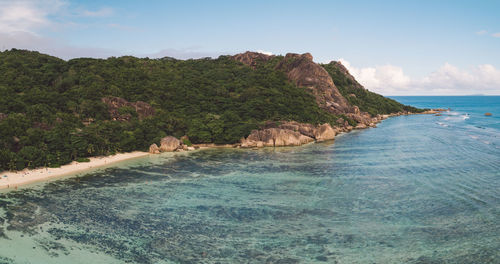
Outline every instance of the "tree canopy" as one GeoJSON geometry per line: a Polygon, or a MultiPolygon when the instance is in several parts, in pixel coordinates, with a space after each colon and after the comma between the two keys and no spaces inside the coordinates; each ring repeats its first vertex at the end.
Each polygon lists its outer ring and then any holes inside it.
{"type": "MultiPolygon", "coordinates": [[[[103,59],[82,58],[66,61],[37,52],[13,49],[0,53],[0,142],[0,170],[11,170],[44,166],[59,166],[73,160],[125,151],[144,150],[167,135],[180,137],[186,134],[193,143],[235,143],[266,121],[292,120],[314,124],[335,122],[338,117],[328,113],[318,107],[312,94],[290,82],[283,72],[275,70],[276,65],[282,57],[278,56],[254,69],[225,56],[214,59],[178,60],[170,58],[152,59],[126,56],[103,59]],[[129,121],[113,121],[103,98],[108,96],[119,97],[131,102],[143,101],[154,107],[155,115],[144,118],[139,117],[133,107],[123,107],[118,110],[119,114],[130,115],[129,121]]],[[[349,100],[354,104],[359,105],[362,110],[374,113],[396,112],[403,108],[396,102],[370,93],[367,97],[358,96],[358,101],[349,100]]],[[[351,93],[349,86],[342,83],[339,87],[343,93],[351,93]]],[[[336,84],[341,78],[330,71],[336,84]]],[[[365,92],[353,91],[357,94],[365,92]]]]}

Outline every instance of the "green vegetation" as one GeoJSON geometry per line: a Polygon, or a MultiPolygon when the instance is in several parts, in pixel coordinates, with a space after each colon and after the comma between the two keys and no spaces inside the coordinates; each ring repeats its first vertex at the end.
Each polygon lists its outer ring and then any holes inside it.
{"type": "Polygon", "coordinates": [[[127,57],[100,59],[83,58],[66,61],[36,52],[21,50],[11,50],[0,53],[0,143],[0,170],[31,168],[42,166],[57,167],[77,159],[126,151],[147,150],[149,145],[167,135],[179,137],[187,135],[191,143],[234,143],[267,120],[293,120],[312,123],[334,122],[337,118],[318,108],[312,95],[288,81],[285,75],[273,69],[281,58],[277,58],[259,66],[256,71],[223,55],[217,59],[177,60],[169,58],[155,59],[127,57]],[[107,106],[100,99],[107,96],[122,97],[130,102],[143,101],[149,103],[155,110],[155,115],[141,120],[133,107],[118,108],[118,113],[131,115],[130,121],[112,121],[107,106]]]}
{"type": "Polygon", "coordinates": [[[192,146],[193,145],[189,139],[182,139],[182,143],[187,146],[192,146]]]}
{"type": "Polygon", "coordinates": [[[424,109],[420,109],[402,104],[394,100],[369,91],[365,89],[358,83],[343,73],[339,67],[333,63],[322,65],[330,75],[342,95],[348,100],[350,104],[358,106],[361,111],[370,113],[372,115],[383,114],[387,114],[406,111],[415,113],[424,111],[424,109]]]}
{"type": "MultiPolygon", "coordinates": [[[[146,150],[150,144],[159,142],[163,136],[172,135],[178,138],[187,135],[190,139],[184,139],[184,144],[201,143],[234,143],[267,121],[292,120],[314,124],[325,123],[334,124],[338,117],[330,114],[319,108],[312,94],[290,82],[283,72],[275,70],[275,66],[283,57],[277,56],[253,69],[226,56],[215,59],[177,60],[170,58],[157,59],[126,57],[103,59],[82,58],[66,61],[36,52],[14,49],[0,53],[0,170],[16,170],[43,166],[57,167],[75,160],[86,162],[88,157],[138,150],[146,150]],[[130,102],[144,101],[154,108],[155,115],[142,118],[135,108],[127,106],[116,109],[117,114],[127,117],[126,121],[114,121],[106,104],[101,99],[108,96],[120,97],[130,102]]],[[[371,113],[385,113],[399,111],[406,108],[394,101],[363,90],[354,92],[348,81],[326,65],[343,94],[356,93],[356,99],[347,96],[350,102],[371,113]]]]}

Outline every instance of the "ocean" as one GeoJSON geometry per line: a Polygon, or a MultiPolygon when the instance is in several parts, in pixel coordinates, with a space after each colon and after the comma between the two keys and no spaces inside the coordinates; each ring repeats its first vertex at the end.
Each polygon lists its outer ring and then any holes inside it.
{"type": "Polygon", "coordinates": [[[0,194],[0,263],[500,263],[500,97],[488,96],[465,97],[394,97],[397,101],[419,107],[451,109],[441,115],[414,115],[389,118],[374,128],[356,131],[338,136],[334,142],[310,144],[298,147],[268,148],[256,150],[240,149],[212,149],[186,153],[170,153],[128,161],[115,167],[0,194]]]}

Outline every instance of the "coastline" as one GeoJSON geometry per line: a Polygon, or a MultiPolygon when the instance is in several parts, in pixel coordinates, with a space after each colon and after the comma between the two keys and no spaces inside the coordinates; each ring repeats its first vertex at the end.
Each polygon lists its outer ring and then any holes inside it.
{"type": "Polygon", "coordinates": [[[138,151],[125,153],[119,153],[111,156],[91,157],[89,162],[79,162],[75,161],[57,168],[47,168],[25,169],[21,171],[6,171],[0,172],[0,189],[7,189],[14,190],[22,186],[34,183],[46,181],[68,175],[76,174],[82,172],[106,166],[120,162],[150,155],[150,153],[138,151]]]}
{"type": "MultiPolygon", "coordinates": [[[[57,179],[64,176],[74,175],[110,165],[127,160],[153,155],[158,155],[146,152],[138,151],[122,153],[109,156],[91,157],[89,162],[79,162],[75,161],[57,168],[47,168],[25,169],[21,171],[4,171],[0,172],[0,190],[8,189],[11,190],[15,190],[21,187],[29,184],[36,183],[57,179]]],[[[382,116],[375,124],[380,122],[390,117],[404,115],[427,114],[434,114],[445,111],[447,109],[432,109],[421,113],[398,113],[382,116]]],[[[212,143],[206,144],[192,144],[199,149],[220,148],[233,148],[238,147],[239,144],[225,144],[219,145],[212,143]]],[[[364,129],[372,126],[366,126],[364,127],[352,127],[344,131],[339,131],[338,135],[342,133],[347,133],[353,130],[364,129]]]]}

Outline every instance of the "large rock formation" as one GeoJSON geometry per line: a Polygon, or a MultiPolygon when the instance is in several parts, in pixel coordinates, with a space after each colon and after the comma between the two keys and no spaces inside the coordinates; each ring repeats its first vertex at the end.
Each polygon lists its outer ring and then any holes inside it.
{"type": "MultiPolygon", "coordinates": [[[[357,128],[365,128],[374,125],[384,117],[380,116],[373,117],[369,114],[361,111],[357,106],[350,105],[347,99],[343,97],[335,85],[330,75],[321,65],[314,63],[312,55],[308,53],[300,54],[288,53],[275,67],[286,74],[289,80],[299,86],[310,90],[315,97],[317,103],[320,107],[333,114],[346,116],[358,122],[357,128]]],[[[317,126],[292,121],[281,123],[269,122],[262,126],[260,130],[253,130],[248,137],[241,139],[240,147],[289,146],[296,146],[315,141],[333,140],[338,132],[345,132],[354,128],[343,118],[338,118],[334,129],[328,123],[317,126]]],[[[144,102],[130,103],[123,99],[115,97],[106,97],[102,101],[112,106],[111,109],[116,110],[122,106],[133,106],[138,111],[145,112],[141,115],[154,114],[153,109],[144,102]]],[[[155,144],[150,146],[150,153],[188,150],[188,146],[183,146],[182,142],[174,137],[169,136],[162,139],[160,147],[155,144]]],[[[276,57],[255,52],[246,52],[231,57],[253,68],[258,67],[259,63],[264,63],[276,57]]],[[[344,75],[360,88],[364,89],[340,62],[330,62],[344,75]]]]}
{"type": "Polygon", "coordinates": [[[158,147],[158,145],[154,143],[150,145],[149,149],[149,153],[154,154],[158,154],[162,152],[184,151],[191,151],[196,149],[196,147],[189,146],[185,144],[180,140],[172,136],[167,136],[163,138],[162,138],[160,142],[160,147],[158,147]]]}
{"type": "Polygon", "coordinates": [[[352,81],[355,86],[359,88],[364,89],[364,87],[356,81],[356,79],[350,73],[346,67],[339,61],[331,61],[329,64],[335,67],[346,77],[352,81]]]}
{"type": "Polygon", "coordinates": [[[181,148],[181,141],[178,139],[172,136],[168,136],[161,139],[160,144],[159,150],[162,152],[171,152],[181,148]]]}
{"type": "Polygon", "coordinates": [[[336,131],[328,124],[325,124],[318,126],[314,134],[316,141],[321,141],[330,140],[334,139],[336,135],[336,131]]]}
{"type": "Polygon", "coordinates": [[[158,144],[152,143],[154,144],[150,145],[149,149],[149,153],[154,154],[159,154],[160,152],[160,150],[158,146],[156,145],[158,144]]]}
{"type": "Polygon", "coordinates": [[[321,66],[313,62],[313,57],[309,52],[301,55],[292,53],[288,53],[281,62],[277,65],[277,69],[282,70],[287,74],[288,78],[299,86],[305,87],[311,90],[314,95],[319,106],[332,113],[339,114],[353,112],[353,110],[346,99],[341,95],[327,71],[321,66]]]}
{"type": "Polygon", "coordinates": [[[273,57],[273,56],[260,53],[247,51],[247,52],[239,54],[232,56],[233,59],[241,62],[253,68],[255,68],[259,62],[266,62],[273,57]]]}
{"type": "Polygon", "coordinates": [[[292,121],[290,122],[286,122],[282,124],[277,124],[272,122],[266,123],[261,130],[253,130],[249,136],[241,140],[241,147],[265,147],[288,146],[296,146],[315,141],[333,140],[337,132],[328,124],[324,124],[317,127],[311,124],[308,124],[292,121]]]}
{"type": "MultiPolygon", "coordinates": [[[[289,121],[291,122],[280,123],[277,127],[298,132],[306,136],[313,138],[315,138],[316,130],[317,130],[315,126],[311,124],[295,122],[296,121],[289,121]]],[[[265,126],[267,127],[271,127],[276,126],[276,125],[271,122],[265,126]]]]}
{"type": "MultiPolygon", "coordinates": [[[[289,53],[276,65],[276,69],[280,70],[286,73],[289,80],[293,82],[297,85],[309,89],[316,99],[317,104],[322,108],[333,114],[343,114],[352,119],[367,126],[372,126],[376,121],[371,115],[365,112],[361,112],[357,106],[353,106],[344,98],[335,85],[332,78],[322,66],[313,62],[313,58],[310,53],[300,54],[289,53]]],[[[232,57],[232,58],[254,68],[261,62],[270,60],[273,56],[263,54],[254,52],[246,52],[232,57]]],[[[346,67],[339,62],[332,61],[330,64],[338,68],[340,72],[346,76],[346,78],[351,79],[355,85],[361,89],[364,89],[349,72],[346,67]]],[[[346,124],[341,124],[345,128],[349,126],[346,124]]]]}
{"type": "MultiPolygon", "coordinates": [[[[360,110],[357,106],[353,106],[352,111],[344,113],[345,115],[359,123],[358,128],[364,128],[369,126],[373,126],[381,119],[377,117],[373,117],[368,113],[360,111],[360,110]]],[[[355,78],[350,73],[346,67],[339,61],[330,61],[329,66],[335,67],[339,72],[343,74],[343,76],[350,80],[351,84],[354,88],[361,89],[365,89],[361,84],[357,82],[355,78]]],[[[351,97],[356,97],[356,94],[350,94],[351,97]]]]}
{"type": "Polygon", "coordinates": [[[119,97],[114,97],[108,96],[110,97],[105,97],[100,100],[108,106],[108,110],[112,119],[122,121],[128,121],[133,117],[129,114],[120,114],[119,109],[123,107],[130,107],[134,109],[138,115],[139,119],[142,119],[146,117],[154,115],[155,112],[153,107],[146,102],[138,101],[133,103],[119,97]]]}
{"type": "Polygon", "coordinates": [[[314,139],[310,137],[303,135],[298,132],[290,130],[278,128],[267,128],[269,129],[257,130],[253,130],[249,136],[245,139],[242,138],[241,147],[261,147],[292,146],[296,146],[300,145],[314,141],[314,139]]]}

